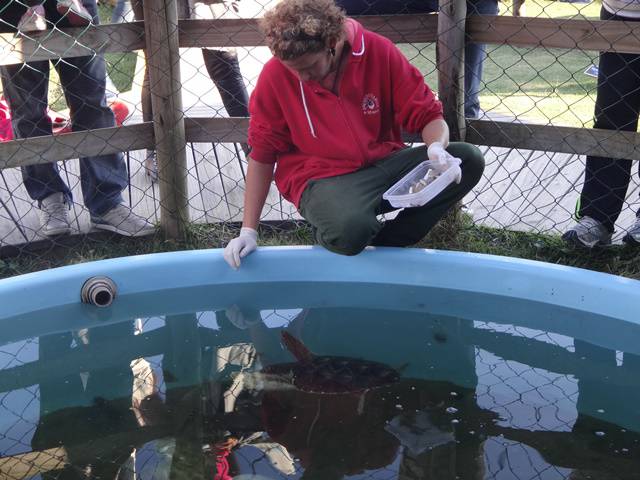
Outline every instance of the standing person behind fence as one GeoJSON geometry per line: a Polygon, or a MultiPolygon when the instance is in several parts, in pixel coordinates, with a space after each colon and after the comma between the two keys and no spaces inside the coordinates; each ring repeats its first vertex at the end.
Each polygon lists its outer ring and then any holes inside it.
{"type": "MultiPolygon", "coordinates": [[[[107,154],[80,158],[80,179],[85,205],[90,213],[93,226],[127,236],[138,236],[154,233],[153,225],[134,213],[122,203],[121,191],[127,186],[128,177],[122,154],[107,154]]],[[[104,58],[100,55],[69,58],[55,63],[70,111],[73,131],[77,131],[115,126],[114,114],[105,103],[105,80],[106,70],[104,58]]],[[[15,138],[21,138],[52,135],[51,119],[47,116],[49,76],[49,61],[37,61],[24,64],[1,66],[0,71],[5,98],[11,110],[12,122],[15,138]]],[[[49,236],[70,233],[68,212],[72,199],[71,191],[62,179],[56,162],[27,166],[22,168],[23,181],[31,198],[37,201],[42,213],[42,234],[49,236]]],[[[14,1],[0,11],[0,24],[10,31],[14,31],[26,7],[21,3],[14,1]]],[[[48,0],[44,4],[47,23],[62,28],[71,26],[67,18],[61,16],[57,9],[55,0],[48,0]]],[[[93,16],[93,23],[98,24],[96,0],[84,0],[83,7],[93,16]]]]}
{"type": "Polygon", "coordinates": [[[247,172],[242,233],[225,248],[225,260],[237,269],[241,259],[256,248],[257,226],[275,170],[275,182],[281,194],[296,206],[301,214],[316,230],[316,242],[337,254],[356,255],[368,245],[389,246],[408,246],[420,241],[437,221],[478,182],[484,167],[483,156],[476,147],[463,143],[449,143],[449,130],[442,116],[442,106],[425,83],[422,76],[389,40],[365,29],[353,19],[348,19],[332,0],[283,0],[264,16],[262,25],[267,44],[275,56],[264,66],[250,101],[249,142],[252,148],[247,172]],[[376,216],[393,209],[381,196],[385,191],[418,164],[427,159],[444,162],[455,156],[462,160],[462,181],[452,185],[423,207],[405,209],[393,220],[381,224],[376,216]],[[401,138],[401,129],[421,134],[425,146],[407,149],[401,138]]]}
{"type": "MultiPolygon", "coordinates": [[[[577,246],[591,248],[610,244],[615,223],[621,212],[631,178],[632,160],[601,157],[589,155],[586,159],[585,178],[581,195],[576,206],[577,223],[562,236],[564,240],[577,246]]],[[[604,52],[600,54],[594,128],[636,132],[640,110],[640,55],[611,52],[604,52]]],[[[622,21],[640,21],[640,0],[603,0],[600,16],[601,20],[622,21]]],[[[622,241],[632,246],[640,246],[640,209],[636,214],[636,221],[627,231],[622,241]]]]}
{"type": "MultiPolygon", "coordinates": [[[[245,117],[249,116],[248,107],[248,95],[240,69],[237,52],[232,48],[222,49],[202,48],[203,60],[209,76],[219,92],[224,106],[230,117],[245,117]]],[[[205,0],[201,1],[187,0],[179,0],[179,16],[194,19],[218,19],[230,9],[229,3],[224,0],[205,0]]],[[[141,103],[144,122],[153,120],[149,75],[149,71],[146,66],[141,94],[141,103]]],[[[145,170],[148,177],[153,181],[157,181],[157,173],[156,152],[148,149],[145,161],[145,170]]],[[[144,20],[143,0],[133,0],[134,18],[138,21],[144,20]]],[[[241,144],[244,154],[250,153],[247,144],[241,144]]]]}

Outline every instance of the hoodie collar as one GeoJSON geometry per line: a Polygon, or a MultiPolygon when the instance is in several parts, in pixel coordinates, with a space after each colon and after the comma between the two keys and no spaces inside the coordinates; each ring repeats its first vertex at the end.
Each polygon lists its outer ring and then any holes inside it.
{"type": "MultiPolygon", "coordinates": [[[[350,62],[360,62],[364,55],[366,50],[366,47],[364,39],[364,29],[360,23],[350,18],[347,18],[348,25],[346,26],[347,30],[347,39],[351,46],[351,55],[350,62]]],[[[313,138],[318,138],[317,135],[306,100],[304,84],[301,80],[298,80],[300,89],[300,95],[305,114],[307,120],[310,133],[313,138]]]]}
{"type": "Polygon", "coordinates": [[[364,30],[361,24],[352,18],[347,18],[346,22],[348,22],[347,27],[347,38],[351,46],[351,61],[360,61],[364,54],[365,54],[366,48],[364,37],[364,30]]]}

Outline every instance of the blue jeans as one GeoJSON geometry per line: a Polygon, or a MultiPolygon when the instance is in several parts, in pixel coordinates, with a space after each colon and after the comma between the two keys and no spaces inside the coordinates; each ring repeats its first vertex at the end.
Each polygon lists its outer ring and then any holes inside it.
{"type": "MultiPolygon", "coordinates": [[[[115,126],[115,118],[110,108],[106,105],[105,96],[106,65],[103,56],[91,56],[70,58],[54,62],[69,106],[73,132],[115,126]]],[[[4,95],[11,111],[14,134],[16,138],[21,138],[52,135],[51,121],[47,115],[48,100],[49,64],[46,60],[0,67],[4,95]]],[[[85,205],[92,215],[99,216],[107,212],[122,201],[121,191],[125,188],[128,182],[127,170],[121,154],[110,154],[80,158],[81,186],[85,205]]],[[[71,191],[61,178],[57,162],[22,167],[22,172],[24,184],[31,198],[39,203],[53,193],[63,193],[68,201],[72,200],[71,191]]],[[[48,20],[55,22],[61,19],[55,8],[55,2],[46,2],[45,7],[48,20]]],[[[84,0],[83,4],[94,17],[94,22],[98,23],[96,0],[84,0]]],[[[65,27],[63,19],[58,26],[65,27]]]]}
{"type": "Polygon", "coordinates": [[[127,0],[117,0],[116,4],[112,13],[111,23],[122,23],[126,21],[126,16],[129,10],[125,11],[125,7],[127,6],[127,0]]]}
{"type": "MultiPolygon", "coordinates": [[[[337,0],[337,4],[346,10],[347,15],[384,15],[430,13],[438,11],[438,0],[337,0]]],[[[479,118],[480,112],[479,93],[481,89],[483,63],[486,56],[485,44],[467,43],[465,47],[465,69],[464,84],[465,96],[464,109],[466,118],[479,118]]],[[[467,15],[498,15],[498,10],[497,0],[467,0],[467,15]]]]}

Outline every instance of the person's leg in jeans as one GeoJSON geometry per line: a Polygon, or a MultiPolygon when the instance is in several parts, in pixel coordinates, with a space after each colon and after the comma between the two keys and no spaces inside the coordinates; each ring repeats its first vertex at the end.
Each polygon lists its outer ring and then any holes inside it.
{"type": "Polygon", "coordinates": [[[111,23],[122,23],[126,21],[126,17],[130,9],[125,8],[129,2],[126,0],[117,0],[113,12],[112,11],[111,23]]]}
{"type": "Polygon", "coordinates": [[[462,180],[460,184],[452,184],[433,200],[422,207],[405,209],[394,219],[382,224],[377,219],[377,215],[393,210],[387,202],[382,200],[382,194],[413,168],[427,158],[425,146],[401,150],[371,166],[346,175],[311,181],[305,190],[299,204],[300,213],[316,230],[316,241],[332,252],[347,255],[359,254],[367,245],[390,246],[406,246],[414,244],[423,238],[438,220],[479,181],[484,167],[483,156],[477,148],[468,144],[452,143],[447,150],[462,160],[462,180]]]}
{"type": "MultiPolygon", "coordinates": [[[[483,64],[486,57],[486,44],[468,43],[465,46],[465,69],[464,84],[465,96],[464,107],[465,117],[470,118],[479,118],[480,114],[480,107],[479,94],[482,88],[483,64]]],[[[467,0],[467,15],[497,15],[499,10],[497,0],[467,0]]]]}
{"type": "MultiPolygon", "coordinates": [[[[16,65],[9,65],[0,67],[4,96],[11,111],[12,123],[15,138],[24,138],[40,136],[47,136],[52,134],[51,120],[47,114],[48,103],[49,61],[39,61],[16,65]]],[[[59,174],[57,162],[26,166],[21,168],[24,185],[30,197],[38,202],[39,207],[44,199],[55,193],[63,193],[69,203],[71,199],[71,192],[59,174]]]]}
{"type": "MultiPolygon", "coordinates": [[[[636,132],[640,108],[640,55],[615,53],[615,52],[600,54],[599,70],[594,128],[636,132]]],[[[600,222],[611,232],[622,208],[630,180],[632,160],[592,156],[587,156],[586,160],[585,179],[579,203],[578,217],[588,216],[600,222]]],[[[608,13],[603,7],[600,18],[629,21],[633,19],[618,17],[608,13]]]]}
{"type": "MultiPolygon", "coordinates": [[[[73,131],[111,127],[115,126],[115,119],[112,110],[106,105],[105,92],[106,65],[102,55],[91,56],[70,58],[57,62],[56,66],[70,112],[73,131]]],[[[81,185],[85,204],[92,216],[99,217],[122,202],[121,192],[129,182],[123,157],[119,153],[80,158],[81,185]]],[[[96,0],[84,0],[84,7],[94,16],[94,23],[98,23],[96,0]]]]}

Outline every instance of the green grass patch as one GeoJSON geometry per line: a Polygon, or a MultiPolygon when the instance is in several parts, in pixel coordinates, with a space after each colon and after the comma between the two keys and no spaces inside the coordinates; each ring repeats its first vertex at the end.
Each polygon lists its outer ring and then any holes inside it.
{"type": "MultiPolygon", "coordinates": [[[[592,127],[596,88],[596,79],[583,73],[589,66],[598,62],[598,53],[575,50],[532,48],[518,48],[506,45],[487,45],[487,58],[484,64],[483,83],[480,95],[481,108],[490,113],[515,117],[535,123],[577,127],[592,127]]],[[[438,83],[435,67],[435,45],[429,44],[402,45],[401,49],[414,65],[424,73],[427,83],[435,89],[438,83]]]]}
{"type": "MultiPolygon", "coordinates": [[[[590,251],[568,247],[558,236],[537,234],[489,228],[474,225],[472,219],[463,215],[456,219],[449,217],[444,219],[415,247],[489,254],[548,262],[603,272],[640,280],[640,250],[624,246],[616,246],[590,251]]],[[[193,249],[221,248],[238,233],[236,228],[218,225],[194,225],[189,229],[188,238],[185,242],[166,241],[159,235],[139,239],[118,237],[118,241],[103,235],[98,236],[78,237],[75,247],[54,247],[47,251],[0,260],[0,278],[78,263],[135,255],[193,249]]],[[[261,228],[260,246],[291,245],[313,245],[311,229],[305,223],[299,223],[286,230],[271,227],[261,228]]]]}

